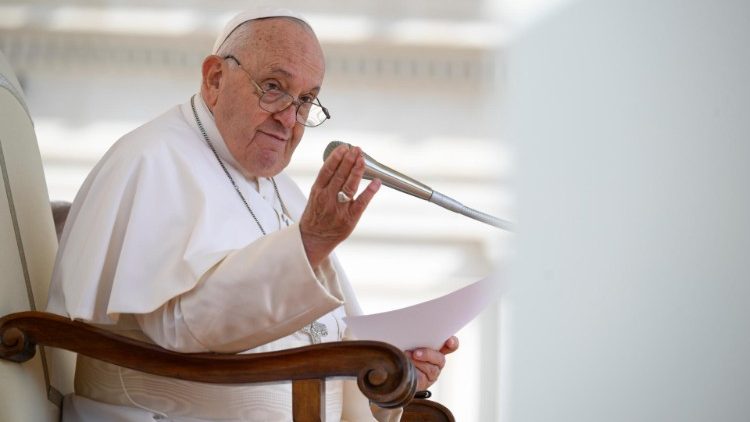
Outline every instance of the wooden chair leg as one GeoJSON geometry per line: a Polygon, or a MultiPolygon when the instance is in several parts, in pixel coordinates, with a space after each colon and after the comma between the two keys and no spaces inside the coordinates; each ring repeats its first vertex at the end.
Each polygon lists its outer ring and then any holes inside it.
{"type": "Polygon", "coordinates": [[[325,422],[325,381],[320,379],[309,379],[292,381],[293,422],[325,422]]]}

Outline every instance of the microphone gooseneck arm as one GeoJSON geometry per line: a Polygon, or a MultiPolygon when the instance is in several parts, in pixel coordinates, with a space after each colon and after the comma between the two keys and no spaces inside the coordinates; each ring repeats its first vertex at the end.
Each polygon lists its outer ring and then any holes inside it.
{"type": "MultiPolygon", "coordinates": [[[[363,152],[362,154],[365,161],[365,169],[364,178],[370,180],[378,178],[387,186],[400,191],[430,202],[449,210],[507,231],[513,231],[513,226],[511,222],[487,214],[468,207],[453,199],[434,190],[428,186],[382,164],[363,152]]],[[[323,158],[325,160],[336,147],[343,144],[350,145],[339,141],[331,141],[325,149],[323,158]]]]}
{"type": "Polygon", "coordinates": [[[513,225],[511,222],[493,216],[471,208],[451,198],[436,191],[433,191],[433,194],[429,200],[429,202],[436,204],[444,208],[471,218],[478,221],[491,225],[510,232],[513,232],[513,225]]]}

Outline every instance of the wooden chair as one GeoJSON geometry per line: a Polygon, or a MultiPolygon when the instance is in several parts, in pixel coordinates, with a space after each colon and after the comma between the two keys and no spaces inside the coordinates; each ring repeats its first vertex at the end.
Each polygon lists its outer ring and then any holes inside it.
{"type": "MultiPolygon", "coordinates": [[[[427,400],[413,399],[416,387],[415,368],[399,349],[382,342],[360,341],[321,344],[300,348],[252,355],[182,354],[120,336],[88,324],[40,311],[45,305],[57,243],[41,160],[32,124],[19,85],[4,57],[0,52],[0,164],[3,180],[0,186],[0,345],[0,421],[59,421],[62,397],[73,391],[73,376],[76,353],[125,367],[157,375],[210,383],[234,384],[292,380],[294,421],[318,421],[324,418],[324,380],[328,377],[356,377],[359,388],[372,402],[384,407],[406,407],[402,421],[454,421],[451,413],[441,405],[427,400]]],[[[55,215],[66,215],[66,205],[62,204],[55,215]]],[[[57,218],[61,230],[65,216],[57,218]]]]}

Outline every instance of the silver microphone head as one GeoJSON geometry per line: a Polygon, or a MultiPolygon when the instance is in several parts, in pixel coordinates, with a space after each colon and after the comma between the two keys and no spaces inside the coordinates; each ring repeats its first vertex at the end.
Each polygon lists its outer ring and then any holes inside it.
{"type": "Polygon", "coordinates": [[[324,162],[333,151],[336,148],[340,145],[347,145],[351,148],[351,145],[340,141],[331,141],[324,150],[323,157],[324,162]]]}
{"type": "MultiPolygon", "coordinates": [[[[381,180],[383,184],[392,188],[428,201],[434,192],[431,188],[409,177],[380,163],[362,151],[362,155],[365,160],[365,169],[364,178],[370,180],[377,178],[381,180]]],[[[350,144],[338,141],[331,141],[326,148],[323,155],[323,160],[327,159],[334,149],[343,144],[351,147],[350,144]]]]}

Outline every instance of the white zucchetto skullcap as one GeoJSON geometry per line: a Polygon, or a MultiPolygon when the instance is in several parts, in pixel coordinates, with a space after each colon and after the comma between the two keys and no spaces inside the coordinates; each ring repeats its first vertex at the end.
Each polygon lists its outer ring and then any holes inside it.
{"type": "Polygon", "coordinates": [[[266,6],[264,7],[259,7],[246,10],[238,14],[229,21],[220,33],[215,42],[212,51],[212,55],[217,53],[226,40],[237,27],[248,21],[258,19],[274,17],[291,17],[302,21],[309,25],[309,23],[299,14],[287,9],[275,8],[266,6]]]}

